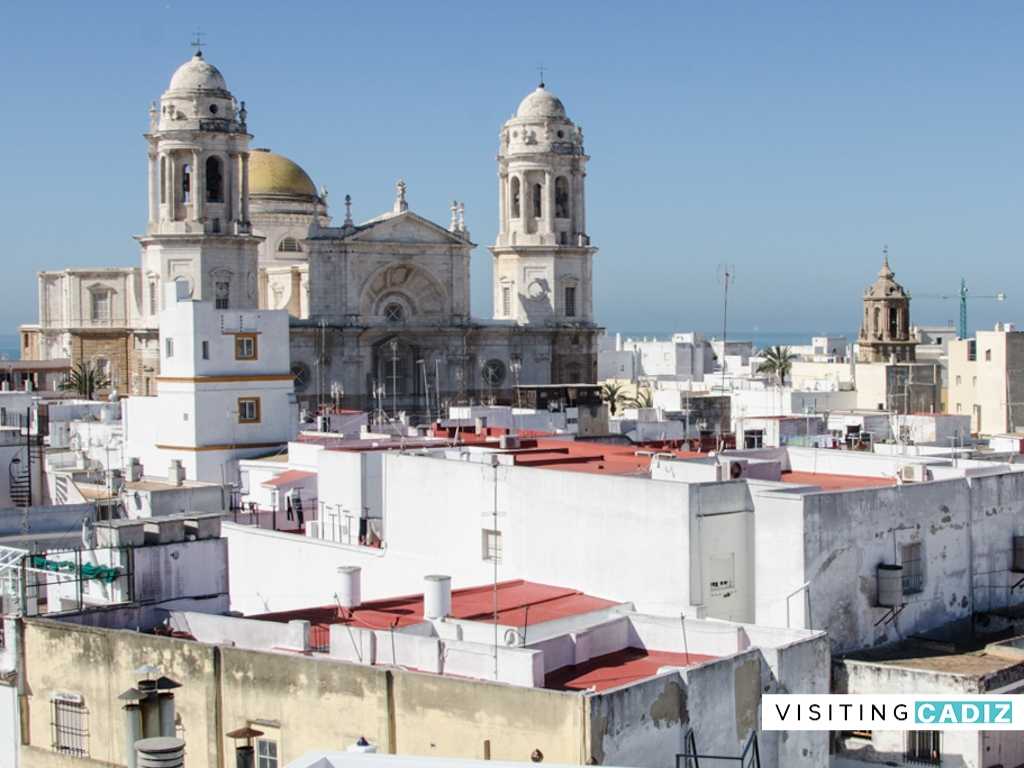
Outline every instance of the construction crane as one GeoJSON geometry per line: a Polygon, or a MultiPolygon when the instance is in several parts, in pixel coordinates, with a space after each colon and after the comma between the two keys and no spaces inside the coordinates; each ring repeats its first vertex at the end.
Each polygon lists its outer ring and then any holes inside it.
{"type": "MultiPolygon", "coordinates": [[[[959,299],[960,304],[958,334],[959,338],[967,339],[967,312],[968,290],[965,278],[961,278],[959,292],[954,294],[915,294],[910,298],[937,299],[942,300],[959,299]]],[[[1003,291],[988,295],[971,295],[971,299],[990,299],[1002,302],[1006,300],[1006,295],[1003,291]]]]}

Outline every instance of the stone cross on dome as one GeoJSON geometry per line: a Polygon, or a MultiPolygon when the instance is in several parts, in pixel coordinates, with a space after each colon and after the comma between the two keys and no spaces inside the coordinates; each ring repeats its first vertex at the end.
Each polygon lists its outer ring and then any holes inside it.
{"type": "Polygon", "coordinates": [[[190,43],[190,45],[196,49],[196,56],[202,58],[202,47],[203,43],[202,38],[205,35],[200,30],[196,30],[190,43]]]}

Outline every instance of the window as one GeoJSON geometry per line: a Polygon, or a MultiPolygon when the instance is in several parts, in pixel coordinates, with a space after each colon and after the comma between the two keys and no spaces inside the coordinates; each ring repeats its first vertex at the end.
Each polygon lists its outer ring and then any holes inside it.
{"type": "Polygon", "coordinates": [[[564,313],[566,317],[576,317],[576,286],[567,286],[565,289],[565,300],[564,313]]]}
{"type": "Polygon", "coordinates": [[[238,398],[238,419],[239,423],[258,423],[260,420],[260,398],[238,398]]]}
{"type": "Polygon", "coordinates": [[[512,313],[512,305],[511,288],[506,286],[502,288],[502,313],[503,317],[509,317],[512,313]]]}
{"type": "Polygon", "coordinates": [[[932,764],[937,765],[941,764],[940,751],[940,745],[941,731],[908,731],[906,735],[907,743],[905,759],[919,763],[932,764]]]}
{"type": "Polygon", "coordinates": [[[107,290],[100,290],[91,293],[91,320],[94,322],[110,321],[111,301],[111,292],[107,290]]]}
{"type": "Polygon", "coordinates": [[[173,357],[174,351],[173,338],[169,337],[165,339],[165,356],[169,358],[173,357]]]}
{"type": "Polygon", "coordinates": [[[972,387],[976,387],[977,385],[977,378],[978,377],[974,376],[972,378],[972,387]]]}
{"type": "Polygon", "coordinates": [[[902,545],[901,550],[902,578],[904,594],[911,594],[923,592],[924,574],[922,556],[922,546],[920,542],[902,545]]]}
{"type": "Polygon", "coordinates": [[[521,205],[520,194],[520,180],[516,177],[512,177],[510,185],[510,192],[511,218],[519,218],[520,216],[521,205]]]}
{"type": "Polygon", "coordinates": [[[206,161],[205,169],[206,173],[206,198],[208,202],[213,202],[220,203],[224,201],[223,190],[223,165],[221,159],[215,156],[211,156],[206,161]]]}
{"type": "Polygon", "coordinates": [[[155,314],[159,312],[158,299],[158,285],[156,281],[149,283],[149,298],[151,313],[155,314]]]}
{"type": "Polygon", "coordinates": [[[237,334],[235,338],[235,360],[256,360],[258,356],[257,342],[257,338],[255,334],[237,334]]]}
{"type": "Polygon", "coordinates": [[[293,237],[285,237],[280,242],[277,248],[278,252],[288,252],[290,253],[301,252],[301,247],[299,241],[293,237]]]}
{"type": "Polygon", "coordinates": [[[228,309],[229,307],[230,283],[227,281],[215,281],[215,309],[228,309]]]}
{"type": "Polygon", "coordinates": [[[959,401],[956,404],[956,413],[959,414],[962,412],[962,405],[959,401]]]}
{"type": "Polygon", "coordinates": [[[490,529],[482,529],[482,557],[484,561],[501,562],[502,558],[502,534],[500,530],[490,529]]]}
{"type": "Polygon", "coordinates": [[[961,385],[961,377],[962,376],[958,375],[955,378],[955,382],[957,386],[961,385]]]}
{"type": "Polygon", "coordinates": [[[209,343],[206,339],[201,342],[201,349],[202,359],[209,360],[209,343]]]}
{"type": "Polygon", "coordinates": [[[542,200],[543,188],[540,183],[535,183],[532,188],[532,194],[533,216],[539,219],[542,215],[542,200]]]}
{"type": "Polygon", "coordinates": [[[992,357],[991,356],[991,349],[986,349],[985,352],[985,361],[987,362],[991,362],[992,357]]]}
{"type": "Polygon", "coordinates": [[[569,197],[568,182],[565,176],[559,176],[555,182],[555,214],[556,218],[569,218],[569,197]]]}
{"type": "Polygon", "coordinates": [[[52,700],[51,722],[52,728],[52,744],[54,751],[76,757],[88,757],[88,711],[80,697],[62,694],[52,700]]]}
{"type": "Polygon", "coordinates": [[[486,362],[481,370],[481,377],[485,385],[489,387],[499,386],[505,380],[506,374],[506,366],[501,360],[495,359],[491,359],[486,362]]]}
{"type": "Polygon", "coordinates": [[[279,768],[278,751],[278,746],[276,741],[268,738],[258,738],[256,742],[256,768],[279,768]]]}
{"type": "Polygon", "coordinates": [[[191,166],[188,164],[184,164],[182,168],[182,175],[181,188],[182,200],[185,204],[191,201],[191,166]]]}
{"type": "Polygon", "coordinates": [[[405,317],[404,309],[401,304],[395,303],[388,303],[384,309],[384,317],[387,322],[397,323],[403,321],[405,317]]]}

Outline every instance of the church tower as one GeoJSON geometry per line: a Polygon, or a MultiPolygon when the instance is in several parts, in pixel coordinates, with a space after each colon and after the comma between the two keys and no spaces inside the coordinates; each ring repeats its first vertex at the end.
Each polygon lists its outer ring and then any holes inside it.
{"type": "Polygon", "coordinates": [[[910,296],[900,284],[894,280],[894,274],[889,265],[887,247],[883,252],[883,265],[875,282],[866,289],[863,299],[864,311],[858,342],[858,361],[863,363],[886,362],[915,362],[916,343],[911,337],[909,312],[910,296]]]}
{"type": "Polygon", "coordinates": [[[149,215],[146,235],[138,237],[143,249],[142,314],[155,324],[162,296],[161,283],[178,280],[186,282],[192,299],[213,301],[218,309],[257,308],[258,238],[251,231],[248,190],[249,144],[244,103],[237,103],[219,70],[205,60],[199,49],[192,58],[177,69],[159,102],[150,108],[150,131],[145,135],[148,143],[149,215]]]}
{"type": "Polygon", "coordinates": [[[582,130],[569,119],[562,103],[542,83],[521,101],[514,116],[502,126],[498,159],[499,193],[499,231],[495,245],[490,249],[494,257],[494,318],[525,324],[592,324],[592,258],[596,251],[586,234],[585,185],[587,155],[584,151],[582,130]]]}

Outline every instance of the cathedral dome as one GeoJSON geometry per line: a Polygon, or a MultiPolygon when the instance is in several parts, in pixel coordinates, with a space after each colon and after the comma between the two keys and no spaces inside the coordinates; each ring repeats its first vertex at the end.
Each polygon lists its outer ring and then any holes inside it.
{"type": "Polygon", "coordinates": [[[251,150],[249,161],[249,193],[253,196],[285,196],[313,200],[318,198],[317,190],[311,178],[300,166],[288,158],[263,148],[251,150]]]}
{"type": "Polygon", "coordinates": [[[555,117],[565,119],[566,111],[561,101],[546,89],[543,83],[521,101],[516,111],[516,117],[523,118],[555,117]]]}
{"type": "Polygon", "coordinates": [[[867,290],[865,294],[865,298],[907,298],[906,292],[902,285],[895,281],[894,274],[889,265],[886,252],[882,267],[879,272],[876,280],[867,290]]]}
{"type": "Polygon", "coordinates": [[[195,55],[176,70],[171,79],[168,89],[170,91],[193,91],[202,89],[208,91],[228,91],[225,79],[219,70],[204,59],[201,52],[197,51],[195,55]]]}

